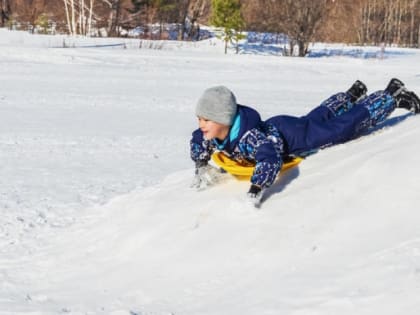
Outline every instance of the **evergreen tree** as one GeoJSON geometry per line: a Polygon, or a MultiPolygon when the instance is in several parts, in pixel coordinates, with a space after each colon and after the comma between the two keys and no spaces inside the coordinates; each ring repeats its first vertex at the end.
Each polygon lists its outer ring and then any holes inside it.
{"type": "Polygon", "coordinates": [[[49,19],[47,14],[43,13],[39,15],[35,22],[37,27],[38,27],[40,33],[43,34],[48,34],[49,27],[50,27],[49,23],[49,19]]]}
{"type": "Polygon", "coordinates": [[[236,50],[238,53],[238,41],[244,37],[241,32],[245,26],[245,23],[241,13],[241,5],[240,0],[212,0],[212,15],[210,20],[213,25],[217,27],[221,27],[223,29],[222,33],[222,37],[225,43],[225,55],[227,52],[227,48],[228,42],[236,42],[236,50]]]}

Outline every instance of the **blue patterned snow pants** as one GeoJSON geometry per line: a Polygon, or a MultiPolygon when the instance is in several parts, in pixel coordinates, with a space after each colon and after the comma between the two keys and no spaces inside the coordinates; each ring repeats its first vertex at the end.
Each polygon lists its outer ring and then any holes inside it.
{"type": "Polygon", "coordinates": [[[306,115],[301,117],[296,117],[281,115],[270,118],[266,123],[271,124],[276,127],[283,136],[287,144],[287,153],[290,154],[300,155],[328,146],[345,142],[354,139],[386,119],[396,107],[395,99],[388,93],[381,90],[371,94],[355,103],[350,102],[350,96],[346,93],[340,93],[333,95],[326,100],[306,115]]]}

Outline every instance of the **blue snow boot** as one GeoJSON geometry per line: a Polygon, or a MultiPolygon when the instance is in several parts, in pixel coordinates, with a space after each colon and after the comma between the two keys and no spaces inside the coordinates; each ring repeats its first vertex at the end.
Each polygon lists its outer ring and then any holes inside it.
{"type": "Polygon", "coordinates": [[[359,80],[356,80],[347,92],[351,97],[350,100],[353,103],[357,102],[357,101],[366,96],[367,88],[365,84],[359,80]]]}

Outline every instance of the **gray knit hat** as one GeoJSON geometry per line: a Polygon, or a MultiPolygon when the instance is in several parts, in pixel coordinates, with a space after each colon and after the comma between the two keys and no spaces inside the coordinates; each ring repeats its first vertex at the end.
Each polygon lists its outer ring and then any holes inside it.
{"type": "Polygon", "coordinates": [[[223,86],[217,86],[205,90],[203,94],[198,101],[196,108],[196,115],[213,121],[224,125],[231,126],[237,111],[237,105],[235,95],[227,88],[223,86]]]}

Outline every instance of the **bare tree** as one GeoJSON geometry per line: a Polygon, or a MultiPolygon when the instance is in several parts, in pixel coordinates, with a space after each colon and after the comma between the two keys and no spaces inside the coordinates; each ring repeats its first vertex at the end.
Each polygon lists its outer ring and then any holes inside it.
{"type": "Polygon", "coordinates": [[[5,26],[7,20],[8,21],[9,19],[9,15],[11,11],[9,0],[0,0],[0,26],[3,27],[5,26]]]}
{"type": "Polygon", "coordinates": [[[94,12],[94,8],[95,0],[63,0],[63,3],[68,33],[71,35],[81,34],[84,35],[90,35],[92,24],[95,18],[94,12]]]}
{"type": "Polygon", "coordinates": [[[145,38],[149,38],[151,35],[149,24],[153,23],[156,13],[156,4],[154,0],[131,0],[132,6],[126,9],[129,15],[129,25],[134,28],[139,26],[143,28],[144,32],[141,37],[145,38]]]}
{"type": "Polygon", "coordinates": [[[46,4],[45,0],[26,0],[24,5],[18,6],[19,10],[15,10],[18,15],[21,21],[23,21],[26,25],[28,30],[29,30],[34,33],[36,22],[37,20],[40,15],[45,12],[46,4]]]}
{"type": "Polygon", "coordinates": [[[307,0],[287,0],[284,9],[282,16],[283,20],[287,22],[283,25],[287,35],[290,37],[292,45],[295,42],[298,46],[298,52],[299,56],[304,56],[308,51],[309,44],[314,38],[319,28],[321,22],[323,22],[328,10],[328,0],[309,1],[307,0]]]}
{"type": "MultiPolygon", "coordinates": [[[[410,5],[410,11],[409,9],[410,15],[410,20],[409,39],[409,46],[414,46],[414,38],[416,30],[415,28],[416,12],[416,4],[419,2],[416,0],[411,0],[410,5]]],[[[419,25],[419,30],[420,28],[420,23],[419,25]]]]}
{"type": "Polygon", "coordinates": [[[93,16],[93,12],[94,0],[90,0],[89,3],[88,15],[87,22],[87,34],[89,35],[91,34],[92,26],[93,16]]]}
{"type": "Polygon", "coordinates": [[[131,1],[127,0],[101,0],[101,2],[106,4],[106,8],[101,10],[102,16],[102,24],[107,22],[107,30],[108,36],[120,36],[123,25],[128,25],[129,20],[128,15],[129,15],[128,10],[132,8],[131,1]],[[106,18],[106,13],[108,15],[106,18]]]}
{"type": "Polygon", "coordinates": [[[419,0],[366,0],[361,3],[361,27],[359,28],[360,38],[360,42],[364,44],[377,44],[381,42],[389,44],[404,44],[412,46],[415,44],[416,31],[420,23],[419,0]]]}
{"type": "Polygon", "coordinates": [[[64,11],[68,33],[72,35],[76,34],[91,35],[94,24],[96,29],[103,28],[107,30],[108,35],[113,36],[119,36],[120,34],[123,14],[127,5],[127,0],[101,0],[97,1],[93,0],[63,0],[63,5],[61,9],[64,11]]]}
{"type": "Polygon", "coordinates": [[[316,1],[306,0],[261,0],[259,5],[253,5],[254,9],[256,7],[262,22],[258,28],[267,30],[278,33],[285,33],[289,38],[291,51],[296,44],[298,47],[298,55],[303,56],[307,53],[310,42],[314,39],[322,22],[324,22],[329,10],[332,6],[331,0],[320,0],[316,1]]]}
{"type": "Polygon", "coordinates": [[[189,11],[188,15],[190,23],[190,27],[188,33],[188,37],[191,41],[191,39],[199,39],[200,33],[199,21],[206,22],[208,21],[208,18],[211,7],[210,0],[192,0],[190,4],[189,11]]]}

